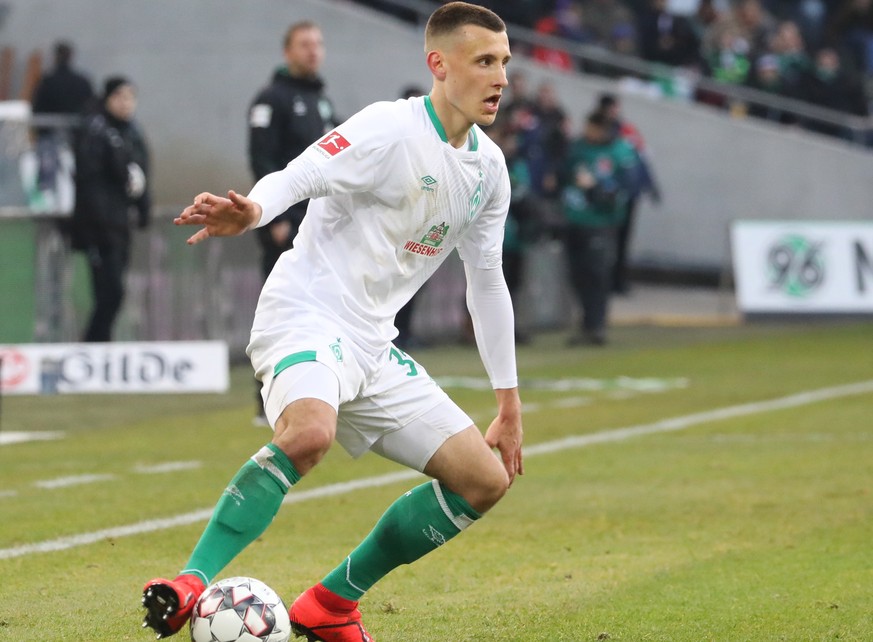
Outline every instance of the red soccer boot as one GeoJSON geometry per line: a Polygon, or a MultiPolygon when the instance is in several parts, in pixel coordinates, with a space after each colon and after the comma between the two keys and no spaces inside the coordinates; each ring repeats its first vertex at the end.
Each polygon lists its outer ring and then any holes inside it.
{"type": "Polygon", "coordinates": [[[338,602],[347,602],[319,584],[301,594],[294,602],[289,610],[292,631],[297,637],[305,636],[308,642],[375,642],[361,623],[361,614],[357,607],[358,602],[352,602],[350,609],[342,608],[338,602]]]}
{"type": "Polygon", "coordinates": [[[197,599],[205,591],[205,585],[198,576],[185,574],[179,576],[172,580],[158,578],[147,582],[143,589],[142,605],[148,610],[142,624],[143,628],[150,627],[157,632],[157,638],[161,639],[173,635],[183,627],[190,617],[197,599]]]}

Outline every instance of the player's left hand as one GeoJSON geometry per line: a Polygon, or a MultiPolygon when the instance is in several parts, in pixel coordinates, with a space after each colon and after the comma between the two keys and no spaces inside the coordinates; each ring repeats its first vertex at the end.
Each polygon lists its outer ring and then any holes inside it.
{"type": "Polygon", "coordinates": [[[523,433],[520,409],[519,412],[501,413],[493,420],[485,434],[485,440],[489,447],[497,449],[509,477],[510,487],[516,476],[524,474],[522,450],[523,433]]]}

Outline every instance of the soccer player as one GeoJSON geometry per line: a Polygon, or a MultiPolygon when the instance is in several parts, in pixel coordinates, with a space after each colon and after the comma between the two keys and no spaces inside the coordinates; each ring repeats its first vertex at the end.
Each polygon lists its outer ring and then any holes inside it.
{"type": "Polygon", "coordinates": [[[269,526],[289,489],[316,465],[336,439],[353,457],[370,450],[433,478],[407,492],[391,505],[359,546],[289,607],[293,632],[314,642],[372,642],[361,621],[358,600],[371,586],[397,566],[413,562],[460,533],[493,507],[523,470],[521,406],[517,385],[512,305],[501,267],[501,245],[510,194],[504,156],[479,127],[493,122],[506,81],[510,50],[504,22],[490,10],[462,2],[449,2],[432,13],[425,30],[426,61],[434,80],[429,96],[372,104],[319,140],[283,169],[260,179],[247,197],[230,191],[226,198],[203,192],[178,217],[175,224],[201,226],[187,241],[192,245],[214,236],[233,236],[265,224],[300,199],[312,199],[293,248],[280,257],[261,294],[247,351],[260,381],[273,439],[246,462],[229,484],[184,569],[174,580],[155,579],[144,585],[145,622],[162,637],[178,631],[188,619],[197,598],[222,569],[269,526]],[[393,346],[393,316],[444,260],[455,247],[465,263],[468,297],[479,351],[497,398],[497,414],[484,435],[411,356],[393,346]]]}

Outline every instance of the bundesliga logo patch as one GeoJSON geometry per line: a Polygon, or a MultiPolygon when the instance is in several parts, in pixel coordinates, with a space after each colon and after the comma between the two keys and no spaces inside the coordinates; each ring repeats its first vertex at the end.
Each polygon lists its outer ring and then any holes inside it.
{"type": "Polygon", "coordinates": [[[317,147],[325,152],[330,156],[334,156],[345,149],[350,147],[350,143],[341,135],[335,131],[332,131],[317,143],[317,147]]]}

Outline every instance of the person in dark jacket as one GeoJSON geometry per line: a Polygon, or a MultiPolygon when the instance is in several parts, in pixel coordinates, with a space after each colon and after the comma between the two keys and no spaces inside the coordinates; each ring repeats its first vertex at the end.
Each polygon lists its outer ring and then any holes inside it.
{"type": "MultiPolygon", "coordinates": [[[[292,24],[284,38],[284,55],[286,64],[276,70],[269,85],[258,93],[249,111],[249,158],[251,171],[256,181],[268,174],[282,169],[307,147],[321,137],[337,124],[332,104],[324,92],[324,82],[318,74],[324,59],[324,45],[320,28],[310,20],[292,24]]],[[[265,279],[281,253],[290,248],[306,210],[307,201],[297,204],[268,225],[258,230],[258,239],[262,248],[262,271],[265,279]]]]}
{"type": "MultiPolygon", "coordinates": [[[[823,107],[862,117],[869,116],[868,100],[865,93],[862,79],[850,70],[846,69],[838,50],[830,47],[823,47],[815,54],[813,67],[808,70],[803,82],[801,97],[811,103],[823,107]]],[[[829,135],[852,140],[854,132],[835,124],[809,120],[806,124],[808,129],[829,135]]]]}
{"type": "Polygon", "coordinates": [[[131,240],[131,227],[146,228],[150,219],[149,162],[147,146],[139,128],[133,120],[137,100],[136,91],[130,81],[122,77],[111,77],[106,81],[100,107],[85,119],[76,151],[76,202],[71,229],[73,247],[85,252],[90,267],[95,304],[83,340],[90,342],[111,340],[112,329],[124,298],[124,279],[129,260],[131,240]]]}
{"type": "Polygon", "coordinates": [[[51,71],[42,76],[34,92],[32,108],[34,113],[64,114],[80,114],[92,105],[95,98],[91,82],[88,77],[74,69],[72,65],[74,54],[74,47],[69,42],[59,41],[54,48],[54,66],[51,71]]]}
{"type": "MultiPolygon", "coordinates": [[[[270,83],[257,94],[249,110],[249,163],[255,180],[283,168],[313,143],[338,124],[332,104],[324,92],[325,84],[319,74],[325,54],[322,32],[317,24],[311,21],[293,23],[287,30],[283,45],[285,63],[275,71],[270,83]]],[[[308,201],[303,201],[294,205],[267,225],[257,229],[257,237],[261,250],[262,279],[266,279],[281,254],[292,247],[294,238],[306,212],[308,201]]],[[[267,425],[259,392],[256,392],[256,402],[258,410],[254,420],[254,425],[267,425]]]]}
{"type": "Polygon", "coordinates": [[[34,91],[32,103],[32,113],[36,116],[35,139],[35,151],[37,163],[37,188],[41,196],[35,209],[61,214],[69,214],[72,206],[72,168],[75,143],[75,134],[78,130],[79,118],[88,110],[93,109],[96,98],[89,78],[73,67],[74,49],[70,42],[60,41],[54,45],[54,67],[41,77],[34,91]],[[44,116],[56,117],[53,124],[44,123],[44,116]]]}

